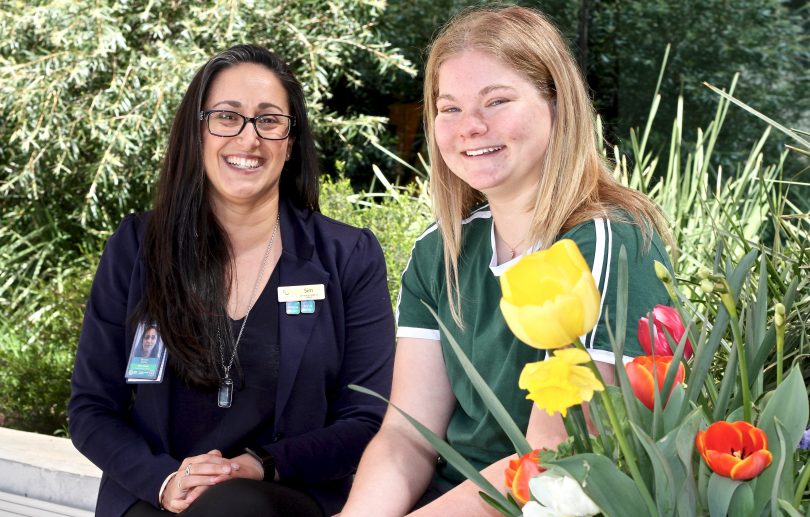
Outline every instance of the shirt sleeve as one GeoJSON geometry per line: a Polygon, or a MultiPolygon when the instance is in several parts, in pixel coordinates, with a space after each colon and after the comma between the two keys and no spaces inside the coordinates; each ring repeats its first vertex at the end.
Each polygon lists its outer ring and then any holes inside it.
{"type": "Polygon", "coordinates": [[[437,227],[433,225],[416,241],[405,269],[402,274],[400,291],[398,296],[396,313],[397,323],[397,337],[403,337],[440,340],[440,332],[436,320],[427,307],[438,313],[438,302],[443,292],[444,274],[442,249],[437,227]]]}
{"type": "Polygon", "coordinates": [[[580,338],[594,360],[614,364],[615,360],[610,334],[616,332],[617,297],[620,287],[618,283],[618,270],[621,247],[625,248],[628,272],[627,285],[627,299],[623,362],[628,362],[634,357],[644,354],[637,337],[638,320],[657,304],[669,305],[671,301],[663,285],[655,274],[654,264],[656,260],[671,268],[669,259],[658,236],[653,234],[650,242],[645,241],[638,227],[633,224],[602,219],[595,219],[577,226],[562,236],[575,242],[591,268],[594,280],[601,295],[599,319],[593,330],[580,338]]]}

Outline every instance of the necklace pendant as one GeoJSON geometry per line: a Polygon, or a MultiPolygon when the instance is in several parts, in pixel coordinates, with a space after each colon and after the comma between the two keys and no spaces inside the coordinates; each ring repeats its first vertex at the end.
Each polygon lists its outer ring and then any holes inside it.
{"type": "Polygon", "coordinates": [[[217,403],[220,408],[228,408],[232,405],[233,389],[233,382],[231,378],[226,376],[225,378],[221,380],[217,396],[217,403]]]}

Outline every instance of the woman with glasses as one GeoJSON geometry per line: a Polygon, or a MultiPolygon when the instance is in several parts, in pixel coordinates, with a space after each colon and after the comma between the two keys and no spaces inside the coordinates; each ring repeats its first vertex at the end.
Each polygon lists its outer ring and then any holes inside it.
{"type": "Polygon", "coordinates": [[[278,56],[261,47],[240,44],[215,56],[197,72],[176,111],[152,212],[127,216],[108,242],[93,283],[76,359],[69,410],[70,433],[75,446],[104,471],[96,509],[97,515],[137,517],[162,514],[161,510],[191,516],[329,516],[341,508],[361,452],[378,428],[385,408],[375,399],[348,389],[353,382],[386,394],[390,388],[394,334],[383,253],[373,234],[324,217],[318,211],[317,162],[301,85],[278,56]],[[153,379],[127,378],[125,370],[137,326],[155,323],[169,360],[153,379]]]}
{"type": "MultiPolygon", "coordinates": [[[[546,248],[562,238],[573,240],[589,263],[602,296],[602,314],[594,331],[581,338],[608,383],[613,379],[614,356],[603,316],[611,317],[610,328],[615,328],[616,270],[620,247],[625,246],[630,271],[626,355],[642,354],[635,332],[637,320],[655,305],[670,301],[654,270],[654,260],[670,264],[659,234],[667,235],[659,211],[645,196],[617,184],[596,143],[595,117],[583,79],[563,37],[541,13],[527,8],[512,7],[469,10],[447,24],[431,47],[426,67],[424,90],[425,122],[431,161],[431,187],[437,221],[416,242],[402,280],[398,311],[398,340],[391,402],[443,437],[497,487],[504,487],[504,471],[515,449],[478,396],[425,304],[436,312],[535,448],[554,448],[567,436],[561,417],[536,410],[517,384],[523,365],[543,359],[545,353],[519,342],[508,328],[498,307],[501,296],[499,276],[527,253],[546,248]]],[[[478,488],[447,464],[397,411],[389,410],[379,431],[364,454],[343,517],[396,516],[407,514],[469,517],[498,514],[478,494],[478,488]]]]}

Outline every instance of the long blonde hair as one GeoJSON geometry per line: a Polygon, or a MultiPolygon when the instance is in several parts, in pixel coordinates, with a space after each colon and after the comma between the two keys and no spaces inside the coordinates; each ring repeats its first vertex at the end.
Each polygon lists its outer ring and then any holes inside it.
{"type": "Polygon", "coordinates": [[[426,66],[424,86],[424,116],[431,166],[431,193],[437,221],[443,240],[446,284],[453,319],[459,327],[463,327],[460,311],[460,296],[458,286],[458,263],[461,245],[461,222],[485,197],[453,174],[442,158],[435,137],[436,100],[438,96],[439,69],[447,59],[465,50],[473,49],[488,53],[528,78],[555,109],[548,147],[538,175],[539,181],[529,233],[529,241],[547,247],[553,243],[557,235],[585,221],[601,215],[624,221],[627,213],[634,223],[639,225],[648,245],[654,228],[667,240],[669,234],[659,209],[642,194],[622,186],[615,181],[606,162],[597,147],[594,110],[578,67],[566,43],[554,25],[540,11],[514,6],[476,8],[462,12],[445,25],[431,46],[426,66]]]}

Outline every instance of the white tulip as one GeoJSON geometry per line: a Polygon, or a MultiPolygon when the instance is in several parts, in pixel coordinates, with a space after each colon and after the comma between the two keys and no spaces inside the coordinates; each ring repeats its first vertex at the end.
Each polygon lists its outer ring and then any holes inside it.
{"type": "Polygon", "coordinates": [[[538,476],[533,477],[528,483],[533,497],[538,502],[530,501],[523,508],[523,517],[590,517],[600,513],[601,509],[586,495],[577,481],[570,477],[556,475],[547,471],[538,476]]]}
{"type": "Polygon", "coordinates": [[[522,512],[523,510],[522,517],[559,517],[559,514],[553,510],[545,507],[534,501],[528,501],[523,507],[522,512]]]}

